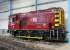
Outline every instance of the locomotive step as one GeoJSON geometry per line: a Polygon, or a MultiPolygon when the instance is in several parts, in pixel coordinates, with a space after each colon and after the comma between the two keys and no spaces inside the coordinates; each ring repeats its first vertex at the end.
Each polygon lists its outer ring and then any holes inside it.
{"type": "Polygon", "coordinates": [[[44,39],[41,37],[36,37],[24,36],[16,36],[16,38],[23,38],[34,39],[44,39]]]}

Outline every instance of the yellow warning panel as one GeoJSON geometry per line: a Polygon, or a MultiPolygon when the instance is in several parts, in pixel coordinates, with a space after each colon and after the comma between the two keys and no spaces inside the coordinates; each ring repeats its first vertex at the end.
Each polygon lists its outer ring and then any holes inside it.
{"type": "Polygon", "coordinates": [[[59,24],[55,24],[55,26],[59,26],[59,24]]]}
{"type": "Polygon", "coordinates": [[[55,17],[59,17],[59,15],[55,15],[55,17]]]}
{"type": "Polygon", "coordinates": [[[54,13],[59,13],[59,11],[54,11],[54,13]]]}
{"type": "Polygon", "coordinates": [[[61,21],[59,19],[55,19],[55,22],[61,21]]]}

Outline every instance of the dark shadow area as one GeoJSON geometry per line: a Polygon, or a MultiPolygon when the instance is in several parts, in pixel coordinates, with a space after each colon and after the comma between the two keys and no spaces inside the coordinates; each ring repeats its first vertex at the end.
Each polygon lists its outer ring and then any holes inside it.
{"type": "Polygon", "coordinates": [[[4,47],[0,47],[0,50],[9,50],[9,49],[4,47]]]}

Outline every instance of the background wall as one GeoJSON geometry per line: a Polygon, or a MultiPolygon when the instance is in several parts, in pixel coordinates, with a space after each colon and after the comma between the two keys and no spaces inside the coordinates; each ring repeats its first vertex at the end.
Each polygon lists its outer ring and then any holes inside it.
{"type": "MultiPolygon", "coordinates": [[[[0,25],[0,29],[8,29],[8,17],[10,14],[10,8],[13,10],[11,10],[12,12],[11,13],[13,14],[17,13],[21,13],[26,12],[33,11],[37,10],[35,8],[35,3],[36,5],[35,0],[12,0],[12,2],[11,2],[8,0],[0,0],[0,23],[3,23],[1,24],[0,25]],[[11,6],[13,7],[10,7],[10,3],[11,3],[11,6]]],[[[38,0],[38,10],[46,9],[52,7],[61,7],[65,10],[65,14],[66,20],[68,15],[67,10],[68,12],[67,7],[67,0],[63,1],[65,0],[38,0]]]]}

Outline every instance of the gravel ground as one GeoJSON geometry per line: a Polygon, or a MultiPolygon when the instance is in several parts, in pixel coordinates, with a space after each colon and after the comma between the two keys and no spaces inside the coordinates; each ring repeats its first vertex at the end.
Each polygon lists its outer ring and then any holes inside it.
{"type": "Polygon", "coordinates": [[[37,41],[27,41],[15,40],[16,41],[20,43],[24,43],[26,47],[33,48],[36,50],[70,50],[70,45],[67,43],[55,43],[49,42],[37,41]]]}
{"type": "Polygon", "coordinates": [[[70,45],[69,45],[66,43],[53,43],[49,42],[37,41],[27,41],[19,40],[14,38],[8,37],[1,37],[0,35],[0,48],[1,46],[0,50],[4,50],[1,48],[5,48],[4,47],[9,49],[10,50],[70,50],[70,45]]]}
{"type": "Polygon", "coordinates": [[[14,40],[16,39],[9,37],[4,37],[0,36],[0,50],[6,50],[4,49],[9,50],[35,50],[32,48],[26,47],[24,43],[20,43],[14,40]]]}

